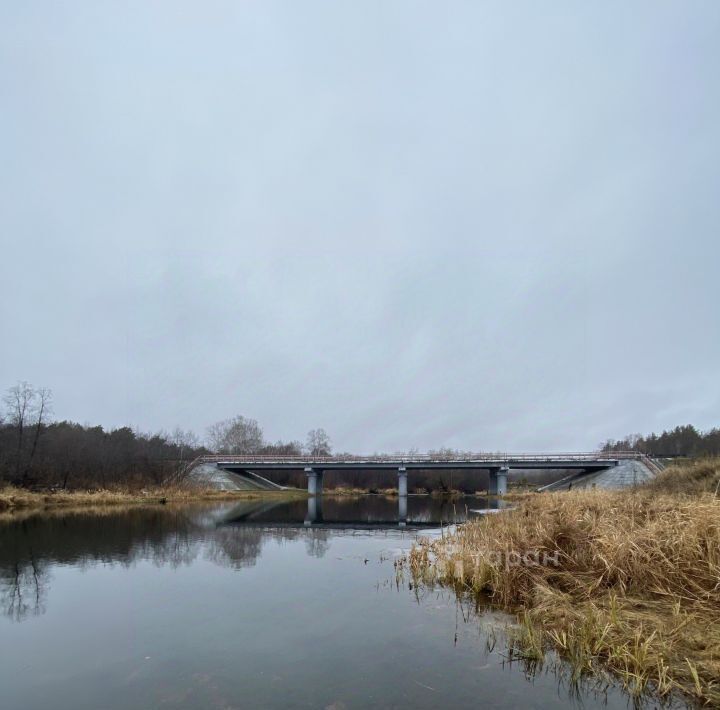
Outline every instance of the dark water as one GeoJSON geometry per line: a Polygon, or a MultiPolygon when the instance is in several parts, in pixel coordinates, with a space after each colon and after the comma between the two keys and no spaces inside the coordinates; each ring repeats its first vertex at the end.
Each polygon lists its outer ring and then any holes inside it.
{"type": "Polygon", "coordinates": [[[628,707],[627,697],[613,687],[601,693],[588,687],[573,688],[555,669],[530,671],[520,663],[507,663],[502,642],[492,650],[492,627],[507,623],[502,615],[459,604],[450,592],[419,592],[396,582],[393,562],[419,535],[438,534],[438,527],[488,506],[482,499],[463,499],[447,505],[427,497],[409,497],[407,512],[399,509],[398,500],[372,497],[360,499],[324,499],[318,508],[304,500],[287,503],[165,507],[64,515],[32,515],[5,519],[0,526],[0,706],[7,709],[224,708],[378,708],[493,707],[499,708],[628,707]]]}

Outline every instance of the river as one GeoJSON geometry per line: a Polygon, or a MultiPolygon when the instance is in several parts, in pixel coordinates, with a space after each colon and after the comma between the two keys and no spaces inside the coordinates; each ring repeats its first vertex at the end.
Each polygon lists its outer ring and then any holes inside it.
{"type": "Polygon", "coordinates": [[[621,690],[590,681],[576,685],[558,660],[539,668],[508,659],[500,636],[509,618],[496,611],[457,601],[450,591],[414,589],[407,579],[397,579],[394,563],[419,535],[439,535],[443,526],[493,509],[485,499],[467,498],[450,502],[410,495],[405,511],[396,499],[376,497],[215,504],[96,510],[76,513],[32,513],[4,516],[0,521],[0,706],[7,709],[244,708],[422,708],[451,707],[536,708],[579,707],[628,708],[633,704],[621,690]]]}

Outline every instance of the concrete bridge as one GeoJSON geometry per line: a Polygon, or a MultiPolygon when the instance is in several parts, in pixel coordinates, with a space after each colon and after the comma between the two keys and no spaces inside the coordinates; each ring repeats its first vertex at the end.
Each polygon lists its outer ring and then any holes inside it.
{"type": "Polygon", "coordinates": [[[644,455],[633,452],[626,452],[607,454],[594,452],[589,453],[533,454],[470,454],[445,456],[425,455],[339,456],[270,456],[249,454],[204,456],[197,460],[197,464],[213,463],[216,467],[233,473],[258,477],[257,471],[286,470],[304,471],[307,476],[309,495],[314,496],[323,492],[324,472],[331,470],[361,469],[366,470],[396,470],[398,477],[398,492],[401,497],[408,496],[408,475],[414,470],[443,469],[469,469],[489,471],[489,494],[502,495],[507,492],[507,475],[510,469],[555,469],[581,473],[596,472],[616,466],[623,460],[642,459],[644,455]]]}

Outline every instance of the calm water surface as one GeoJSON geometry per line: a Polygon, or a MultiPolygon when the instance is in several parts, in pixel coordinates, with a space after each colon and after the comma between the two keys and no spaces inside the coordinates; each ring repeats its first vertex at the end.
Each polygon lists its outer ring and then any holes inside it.
{"type": "Polygon", "coordinates": [[[475,612],[446,592],[421,592],[396,583],[393,561],[420,535],[437,535],[442,526],[489,507],[482,499],[463,499],[447,505],[427,497],[409,497],[407,510],[399,509],[397,498],[323,499],[319,505],[302,501],[136,509],[76,514],[18,516],[0,521],[0,706],[11,709],[220,708],[396,708],[477,707],[510,708],[593,707],[626,708],[629,700],[618,690],[571,689],[554,670],[530,673],[520,664],[507,662],[501,642],[492,651],[488,628],[506,623],[501,615],[487,611],[475,612]]]}

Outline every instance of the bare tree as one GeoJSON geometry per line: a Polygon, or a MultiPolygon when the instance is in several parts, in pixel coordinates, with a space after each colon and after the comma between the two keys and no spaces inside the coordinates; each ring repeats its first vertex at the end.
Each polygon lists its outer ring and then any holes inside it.
{"type": "Polygon", "coordinates": [[[301,442],[297,441],[292,441],[284,442],[280,440],[272,444],[266,444],[263,448],[261,453],[266,455],[289,456],[298,456],[302,454],[303,446],[301,442]]]}
{"type": "Polygon", "coordinates": [[[20,473],[22,462],[22,454],[25,431],[33,404],[35,396],[35,392],[31,385],[25,381],[23,381],[10,388],[4,397],[4,401],[6,408],[9,423],[17,429],[17,442],[15,468],[16,479],[20,477],[20,473]]]}
{"type": "Polygon", "coordinates": [[[40,437],[44,424],[51,413],[52,403],[52,393],[50,389],[46,388],[41,388],[35,391],[32,404],[33,414],[35,418],[34,429],[34,433],[31,450],[23,477],[23,484],[26,484],[29,477],[31,466],[37,450],[38,441],[40,437]]]}
{"type": "Polygon", "coordinates": [[[179,450],[180,461],[184,461],[184,455],[187,450],[194,450],[199,448],[199,439],[197,435],[190,430],[184,430],[178,427],[176,427],[171,434],[167,437],[170,443],[174,444],[179,450]]]}
{"type": "Polygon", "coordinates": [[[264,446],[263,432],[256,420],[239,416],[218,422],[207,428],[207,436],[209,448],[217,453],[242,454],[259,452],[264,446]]]}
{"type": "Polygon", "coordinates": [[[315,456],[325,456],[330,455],[332,449],[330,439],[324,428],[318,428],[308,431],[306,447],[310,455],[315,456]]]}

